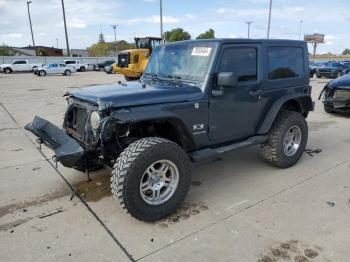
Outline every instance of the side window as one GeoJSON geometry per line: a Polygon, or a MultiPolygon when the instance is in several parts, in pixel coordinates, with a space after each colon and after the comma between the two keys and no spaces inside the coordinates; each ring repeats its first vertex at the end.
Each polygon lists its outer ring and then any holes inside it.
{"type": "Polygon", "coordinates": [[[238,81],[240,82],[253,81],[257,80],[257,49],[249,47],[244,47],[240,48],[231,48],[225,49],[219,66],[219,72],[231,72],[235,73],[238,77],[238,81]]]}
{"type": "Polygon", "coordinates": [[[296,47],[270,47],[268,53],[268,78],[271,80],[289,78],[296,78],[301,76],[304,74],[303,57],[303,52],[302,48],[296,47]]]}
{"type": "Polygon", "coordinates": [[[16,61],[12,64],[26,64],[26,61],[16,61]]]}
{"type": "Polygon", "coordinates": [[[134,56],[134,63],[138,63],[139,61],[139,54],[138,54],[134,56]]]}

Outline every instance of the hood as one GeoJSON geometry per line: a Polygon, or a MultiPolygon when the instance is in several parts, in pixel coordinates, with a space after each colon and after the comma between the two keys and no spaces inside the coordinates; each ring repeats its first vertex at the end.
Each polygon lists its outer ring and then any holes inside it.
{"type": "Polygon", "coordinates": [[[341,87],[343,89],[350,89],[350,74],[347,74],[335,79],[328,83],[328,87],[333,88],[341,87]]]}
{"type": "Polygon", "coordinates": [[[1,64],[0,67],[2,68],[11,66],[13,64],[1,64]]]}
{"type": "Polygon", "coordinates": [[[176,86],[173,84],[158,84],[150,85],[137,82],[129,82],[125,83],[121,83],[105,85],[97,85],[91,86],[74,91],[68,92],[68,95],[99,105],[100,110],[110,107],[124,107],[148,105],[164,103],[181,102],[192,101],[201,99],[203,96],[202,90],[198,87],[188,85],[176,86]]]}

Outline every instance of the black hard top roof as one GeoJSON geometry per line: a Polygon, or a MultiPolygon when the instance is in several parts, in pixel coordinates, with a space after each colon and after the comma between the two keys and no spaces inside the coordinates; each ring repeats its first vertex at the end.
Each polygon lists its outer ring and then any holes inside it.
{"type": "Polygon", "coordinates": [[[256,39],[236,38],[219,38],[217,39],[209,39],[193,40],[189,40],[176,42],[166,43],[168,44],[177,43],[181,43],[202,42],[210,42],[227,44],[230,43],[235,43],[235,44],[239,43],[243,44],[244,43],[251,44],[255,43],[264,44],[262,43],[271,44],[282,44],[286,45],[293,44],[291,45],[300,44],[298,45],[307,43],[304,41],[299,40],[281,39],[256,39]]]}

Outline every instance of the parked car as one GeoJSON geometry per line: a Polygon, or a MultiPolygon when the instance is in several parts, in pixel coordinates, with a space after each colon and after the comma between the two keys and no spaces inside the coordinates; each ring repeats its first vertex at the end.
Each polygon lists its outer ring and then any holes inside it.
{"type": "Polygon", "coordinates": [[[2,71],[7,74],[14,72],[27,72],[31,71],[35,68],[42,65],[42,64],[37,63],[37,64],[27,62],[29,61],[27,60],[16,60],[9,64],[4,64],[0,65],[0,71],[2,71]]]}
{"type": "Polygon", "coordinates": [[[69,76],[71,73],[76,72],[76,70],[75,68],[65,64],[58,64],[52,63],[54,64],[50,64],[42,66],[39,67],[34,70],[34,74],[35,74],[39,76],[45,76],[49,74],[60,74],[69,76]]]}
{"type": "Polygon", "coordinates": [[[343,72],[343,71],[345,68],[343,64],[338,62],[329,62],[323,67],[317,68],[316,70],[316,74],[317,78],[326,77],[332,78],[336,78],[342,76],[343,72]]]}
{"type": "Polygon", "coordinates": [[[308,129],[306,118],[314,108],[309,81],[307,44],[303,41],[285,40],[266,40],[214,39],[177,42],[155,47],[142,77],[140,81],[94,86],[67,92],[66,97],[68,104],[63,123],[63,130],[40,117],[36,118],[24,128],[38,137],[38,141],[50,147],[55,153],[54,160],[60,162],[64,166],[87,172],[105,166],[112,170],[111,188],[114,196],[131,215],[138,219],[146,221],[154,221],[169,215],[176,210],[185,198],[191,184],[191,161],[196,162],[209,158],[215,158],[226,152],[253,145],[261,144],[263,159],[272,165],[281,168],[287,168],[297,163],[304,151],[308,138],[308,129]]]}
{"type": "Polygon", "coordinates": [[[350,112],[350,74],[347,74],[340,77],[329,82],[324,88],[321,93],[319,97],[322,101],[324,105],[324,108],[327,113],[339,112],[341,113],[350,112]]]}
{"type": "Polygon", "coordinates": [[[93,67],[86,63],[81,63],[80,61],[76,60],[66,60],[65,59],[64,64],[69,65],[72,67],[73,67],[77,70],[75,71],[84,72],[85,72],[85,71],[90,69],[91,70],[92,68],[93,67]]]}
{"type": "Polygon", "coordinates": [[[350,72],[350,61],[343,61],[342,64],[343,64],[345,69],[343,70],[342,74],[344,75],[345,74],[349,74],[350,72]]]}
{"type": "Polygon", "coordinates": [[[113,65],[115,65],[115,63],[112,64],[104,67],[104,71],[108,74],[112,74],[115,73],[113,69],[113,65]]]}
{"type": "Polygon", "coordinates": [[[115,63],[115,60],[106,60],[108,61],[104,61],[104,62],[93,65],[93,70],[98,71],[100,71],[105,70],[103,69],[107,66],[113,65],[111,64],[115,63]]]}

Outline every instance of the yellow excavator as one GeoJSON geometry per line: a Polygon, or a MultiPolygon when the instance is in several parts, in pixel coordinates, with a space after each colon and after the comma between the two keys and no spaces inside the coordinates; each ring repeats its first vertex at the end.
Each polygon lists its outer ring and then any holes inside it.
{"type": "Polygon", "coordinates": [[[154,48],[162,43],[162,38],[156,37],[145,37],[141,38],[139,37],[135,37],[135,49],[132,49],[123,51],[118,54],[118,62],[112,66],[114,72],[119,74],[123,74],[126,80],[129,81],[136,80],[140,78],[147,65],[150,55],[153,49],[154,48]]]}

